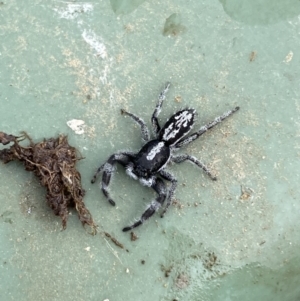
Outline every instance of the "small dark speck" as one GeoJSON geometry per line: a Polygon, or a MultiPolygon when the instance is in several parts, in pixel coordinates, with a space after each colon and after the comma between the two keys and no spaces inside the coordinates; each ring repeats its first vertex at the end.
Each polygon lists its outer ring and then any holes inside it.
{"type": "Polygon", "coordinates": [[[91,100],[91,95],[88,94],[86,97],[88,100],[91,100]]]}
{"type": "Polygon", "coordinates": [[[145,264],[145,260],[141,260],[141,264],[145,265],[143,264],[145,264]]]}

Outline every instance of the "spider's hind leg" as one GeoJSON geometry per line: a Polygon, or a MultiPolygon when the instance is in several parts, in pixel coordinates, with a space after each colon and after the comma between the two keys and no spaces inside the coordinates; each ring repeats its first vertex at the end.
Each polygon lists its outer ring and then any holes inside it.
{"type": "Polygon", "coordinates": [[[163,178],[171,182],[171,186],[169,190],[168,195],[167,203],[161,215],[161,217],[164,217],[164,215],[173,201],[174,197],[174,193],[176,189],[177,185],[177,179],[170,173],[163,169],[159,171],[159,173],[161,176],[163,178]]]}
{"type": "Polygon", "coordinates": [[[214,181],[218,180],[217,179],[216,177],[212,175],[208,167],[206,167],[203,163],[193,156],[192,156],[185,154],[181,154],[183,155],[179,155],[173,156],[171,157],[171,161],[175,163],[181,163],[187,160],[196,165],[200,168],[214,181]]]}
{"type": "Polygon", "coordinates": [[[108,200],[111,205],[115,206],[115,202],[111,199],[108,189],[110,182],[112,174],[115,170],[114,165],[117,163],[119,163],[125,167],[126,166],[131,162],[132,154],[128,152],[122,152],[124,153],[119,153],[111,155],[107,161],[98,168],[93,177],[91,181],[91,183],[95,183],[96,179],[99,174],[99,173],[103,171],[103,174],[101,184],[101,189],[104,195],[108,200]]]}
{"type": "Polygon", "coordinates": [[[145,211],[142,215],[140,219],[132,225],[127,227],[123,228],[123,232],[125,232],[131,230],[136,227],[140,226],[142,224],[148,219],[160,208],[163,203],[165,199],[167,194],[166,192],[166,188],[164,183],[160,178],[156,178],[155,181],[151,187],[158,193],[158,195],[155,200],[150,203],[147,207],[145,211]]]}
{"type": "Polygon", "coordinates": [[[151,119],[153,131],[156,136],[157,136],[160,130],[160,126],[158,120],[158,116],[161,110],[162,104],[166,97],[166,93],[167,93],[171,84],[169,83],[171,82],[167,82],[164,87],[164,88],[160,93],[158,97],[158,102],[154,111],[151,119]]]}

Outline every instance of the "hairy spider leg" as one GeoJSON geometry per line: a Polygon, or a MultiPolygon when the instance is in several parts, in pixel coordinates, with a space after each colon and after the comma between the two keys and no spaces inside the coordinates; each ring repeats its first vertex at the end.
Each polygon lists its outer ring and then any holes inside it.
{"type": "Polygon", "coordinates": [[[180,148],[183,146],[187,145],[192,142],[198,138],[207,131],[223,121],[225,119],[240,109],[237,107],[227,112],[222,115],[215,118],[214,120],[203,126],[198,131],[183,139],[176,143],[174,147],[176,149],[180,148]]]}
{"type": "Polygon", "coordinates": [[[161,217],[163,217],[172,202],[174,197],[174,193],[176,189],[177,185],[177,180],[172,174],[167,171],[163,169],[159,171],[160,176],[166,180],[170,181],[171,182],[171,186],[168,193],[167,203],[161,215],[161,217]]]}
{"type": "Polygon", "coordinates": [[[106,162],[104,163],[98,168],[93,176],[92,180],[91,181],[92,184],[95,183],[98,176],[103,170],[106,163],[106,162]]]}
{"type": "Polygon", "coordinates": [[[203,163],[193,156],[192,156],[185,154],[183,154],[181,155],[172,156],[171,158],[171,162],[177,163],[181,163],[187,160],[193,163],[203,170],[212,180],[216,181],[217,179],[216,177],[212,175],[209,169],[203,163]]]}
{"type": "Polygon", "coordinates": [[[155,200],[150,203],[147,207],[145,211],[142,215],[140,219],[132,225],[124,228],[123,229],[122,231],[125,232],[130,230],[141,225],[142,224],[154,214],[161,206],[164,202],[167,194],[166,193],[166,187],[164,181],[159,178],[155,178],[155,180],[151,187],[158,193],[158,195],[155,200]]]}
{"type": "Polygon", "coordinates": [[[123,109],[121,109],[121,113],[131,117],[131,118],[141,126],[141,130],[142,138],[145,142],[148,142],[150,140],[150,136],[148,128],[144,121],[144,120],[133,114],[128,112],[123,109]]]}
{"type": "Polygon", "coordinates": [[[115,206],[115,202],[111,199],[108,191],[108,187],[111,179],[112,174],[114,171],[114,164],[119,163],[125,167],[131,162],[132,158],[132,153],[126,152],[121,152],[123,153],[118,153],[111,155],[107,161],[98,168],[91,181],[91,183],[95,183],[97,177],[99,173],[103,171],[103,174],[101,184],[101,189],[104,195],[108,200],[111,205],[115,206]]]}
{"type": "Polygon", "coordinates": [[[161,128],[160,127],[158,120],[158,115],[160,114],[161,110],[162,104],[166,97],[166,93],[167,93],[171,84],[169,83],[171,82],[167,82],[165,85],[164,89],[161,91],[158,97],[158,102],[154,111],[152,115],[151,121],[154,135],[157,137],[158,134],[161,128]]]}

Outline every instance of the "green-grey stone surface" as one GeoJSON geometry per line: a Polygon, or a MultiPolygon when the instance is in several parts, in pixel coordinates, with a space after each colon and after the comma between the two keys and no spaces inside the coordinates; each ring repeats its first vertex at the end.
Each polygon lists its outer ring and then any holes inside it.
{"type": "Polygon", "coordinates": [[[239,1],[235,0],[173,1],[46,1],[2,0],[0,4],[0,94],[1,112],[0,131],[16,135],[25,129],[35,142],[63,133],[68,135],[70,144],[77,147],[84,159],[77,163],[86,192],[85,203],[99,227],[99,234],[91,236],[82,227],[75,211],[71,211],[66,230],[61,232],[61,222],[46,205],[44,188],[40,186],[35,177],[16,162],[0,166],[0,300],[121,301],[125,300],[162,301],[249,301],[300,301],[299,213],[300,100],[300,39],[299,1],[239,1]],[[175,203],[161,220],[158,213],[145,224],[134,231],[138,239],[131,242],[130,235],[120,230],[142,214],[146,206],[155,196],[154,192],[128,177],[122,167],[118,167],[110,188],[117,206],[112,208],[96,185],[89,184],[93,173],[112,153],[121,150],[139,150],[142,144],[139,127],[119,113],[122,108],[139,115],[149,124],[158,94],[166,81],[171,81],[172,85],[160,116],[161,124],[176,110],[185,107],[195,108],[198,113],[196,129],[237,105],[241,107],[240,111],[183,150],[205,162],[219,179],[214,183],[202,171],[187,163],[168,167],[178,179],[175,203]],[[185,30],[175,34],[163,34],[166,23],[171,16],[185,30]],[[75,119],[84,121],[83,133],[77,134],[66,123],[75,119]],[[102,232],[107,232],[125,246],[123,250],[102,232]]]}

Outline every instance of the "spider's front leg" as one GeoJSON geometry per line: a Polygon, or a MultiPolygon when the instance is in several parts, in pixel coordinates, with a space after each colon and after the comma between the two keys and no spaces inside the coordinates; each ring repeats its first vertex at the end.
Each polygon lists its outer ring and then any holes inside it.
{"type": "Polygon", "coordinates": [[[127,227],[123,228],[123,232],[125,232],[131,230],[136,227],[140,226],[142,224],[154,214],[161,206],[165,200],[167,194],[166,193],[166,188],[164,182],[159,178],[155,178],[155,180],[152,185],[151,187],[158,193],[158,195],[155,200],[150,203],[147,207],[145,211],[142,215],[140,219],[132,225],[127,227]]]}
{"type": "Polygon", "coordinates": [[[157,136],[161,128],[160,127],[158,120],[158,116],[161,111],[162,104],[166,97],[166,93],[167,93],[171,84],[168,81],[165,85],[164,89],[161,91],[158,97],[158,102],[154,111],[151,119],[153,131],[156,136],[157,136]]]}
{"type": "Polygon", "coordinates": [[[99,173],[103,171],[103,174],[101,184],[101,189],[104,195],[108,200],[111,205],[115,206],[115,202],[111,199],[108,189],[110,182],[112,174],[115,170],[114,166],[116,163],[120,163],[121,165],[125,167],[132,161],[133,157],[133,153],[129,152],[121,152],[123,153],[119,153],[111,155],[107,161],[98,168],[93,177],[91,181],[91,183],[95,183],[96,180],[99,174],[99,173]]]}
{"type": "Polygon", "coordinates": [[[141,126],[141,130],[142,138],[145,142],[148,142],[150,140],[150,136],[148,128],[144,121],[144,120],[133,114],[128,112],[123,109],[121,109],[121,114],[126,115],[130,117],[137,123],[141,126]]]}
{"type": "Polygon", "coordinates": [[[178,149],[182,147],[183,146],[187,145],[195,140],[205,133],[207,131],[223,121],[223,120],[227,118],[240,109],[238,108],[240,107],[235,107],[234,109],[227,112],[217,117],[212,121],[203,126],[196,132],[187,137],[184,138],[175,144],[175,149],[178,149]]]}

